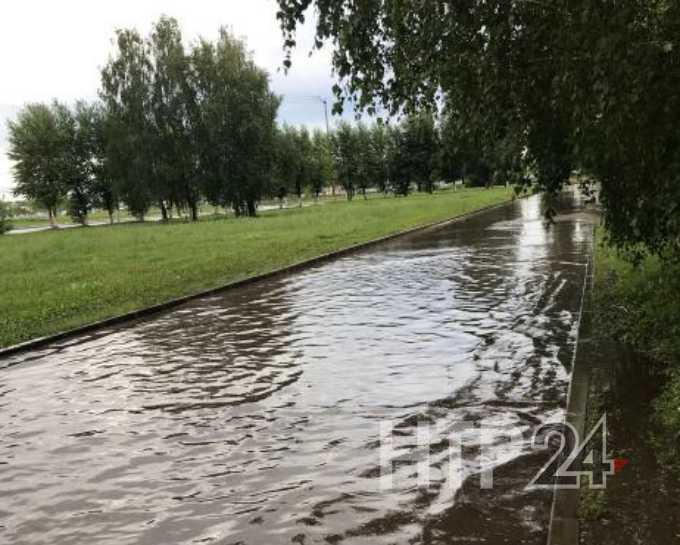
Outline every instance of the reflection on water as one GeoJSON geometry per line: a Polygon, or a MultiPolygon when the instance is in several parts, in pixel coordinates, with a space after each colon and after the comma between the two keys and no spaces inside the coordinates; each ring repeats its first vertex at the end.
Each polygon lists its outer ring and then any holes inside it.
{"type": "Polygon", "coordinates": [[[551,494],[523,490],[546,456],[529,448],[533,427],[561,417],[566,394],[591,231],[588,218],[566,208],[551,229],[543,224],[538,196],[448,227],[405,238],[313,269],[294,277],[265,282],[201,300],[125,329],[113,330],[14,358],[0,374],[0,541],[35,544],[304,543],[543,543],[551,494]],[[433,425],[444,437],[433,439],[427,485],[413,479],[414,463],[395,464],[392,489],[380,488],[380,425],[387,420],[394,426],[394,450],[399,456],[414,454],[419,422],[433,425]],[[496,469],[494,490],[480,490],[475,440],[481,428],[490,431],[496,469]],[[467,444],[461,482],[453,482],[444,444],[449,437],[467,444]],[[510,444],[501,437],[511,426],[523,432],[526,440],[510,444]]]}

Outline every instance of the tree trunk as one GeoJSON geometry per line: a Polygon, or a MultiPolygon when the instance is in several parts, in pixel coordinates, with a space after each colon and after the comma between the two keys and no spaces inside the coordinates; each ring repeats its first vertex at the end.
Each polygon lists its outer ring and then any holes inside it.
{"type": "Polygon", "coordinates": [[[110,225],[113,225],[114,223],[114,217],[113,212],[110,208],[109,210],[107,210],[109,218],[110,225]]]}
{"type": "Polygon", "coordinates": [[[167,208],[163,200],[159,200],[159,206],[161,210],[162,219],[163,223],[168,221],[168,213],[167,208]]]}
{"type": "Polygon", "coordinates": [[[256,205],[254,201],[249,199],[246,203],[248,217],[256,217],[257,213],[256,209],[256,205]]]}
{"type": "Polygon", "coordinates": [[[191,221],[194,222],[198,221],[198,210],[196,202],[192,201],[189,203],[190,207],[191,217],[191,221]]]}
{"type": "Polygon", "coordinates": [[[48,207],[48,214],[49,222],[51,227],[54,228],[56,227],[55,219],[55,215],[56,215],[51,207],[48,207]]]}

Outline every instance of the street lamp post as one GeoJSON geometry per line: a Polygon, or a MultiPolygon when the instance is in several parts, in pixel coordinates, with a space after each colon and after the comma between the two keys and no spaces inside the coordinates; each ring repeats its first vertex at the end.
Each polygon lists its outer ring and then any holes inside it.
{"type": "MultiPolygon", "coordinates": [[[[320,100],[324,107],[325,122],[326,126],[326,131],[328,142],[330,144],[330,128],[329,123],[328,106],[328,102],[326,98],[319,96],[319,100],[320,100]]],[[[334,180],[331,180],[332,197],[335,198],[335,185],[334,180]]]]}

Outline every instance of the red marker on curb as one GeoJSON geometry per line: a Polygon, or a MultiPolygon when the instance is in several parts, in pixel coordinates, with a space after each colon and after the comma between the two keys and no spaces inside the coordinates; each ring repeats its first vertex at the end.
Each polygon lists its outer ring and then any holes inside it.
{"type": "Polygon", "coordinates": [[[630,460],[628,459],[620,458],[614,460],[614,473],[617,474],[621,472],[626,466],[630,464],[630,460]]]}

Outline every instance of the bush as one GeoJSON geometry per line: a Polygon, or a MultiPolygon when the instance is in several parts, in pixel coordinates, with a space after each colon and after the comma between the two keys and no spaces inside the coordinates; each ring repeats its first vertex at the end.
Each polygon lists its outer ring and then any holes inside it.
{"type": "Polygon", "coordinates": [[[653,420],[656,425],[651,435],[658,459],[664,465],[680,471],[680,464],[677,457],[680,450],[680,304],[680,263],[664,261],[654,256],[647,256],[632,263],[630,258],[615,251],[601,241],[596,253],[596,281],[595,304],[599,311],[598,327],[605,335],[622,341],[649,354],[656,360],[665,365],[664,369],[668,375],[661,389],[661,393],[653,403],[653,420]]]}
{"type": "Polygon", "coordinates": [[[610,336],[621,340],[639,349],[649,353],[657,360],[673,365],[680,365],[680,306],[677,302],[680,298],[680,264],[664,261],[654,256],[648,256],[637,263],[633,263],[627,258],[601,242],[597,250],[595,271],[597,278],[598,289],[595,294],[596,303],[603,317],[599,325],[610,336]]]}
{"type": "Polygon", "coordinates": [[[11,208],[6,202],[0,201],[0,235],[4,234],[13,228],[9,221],[12,215],[11,208]]]}

